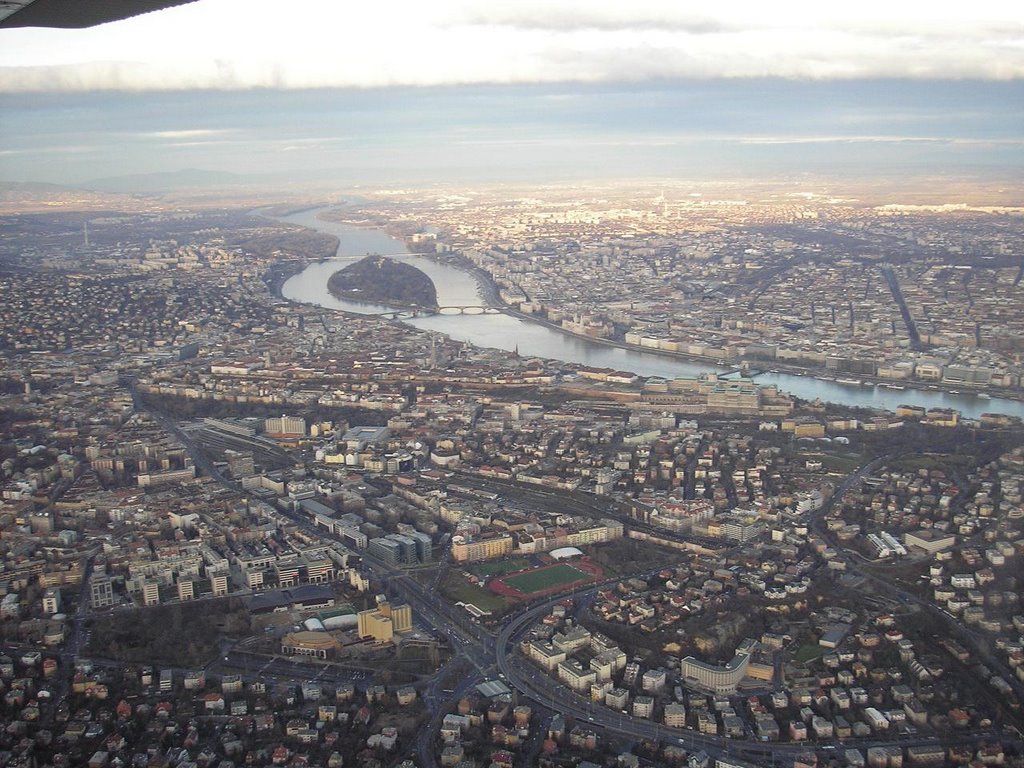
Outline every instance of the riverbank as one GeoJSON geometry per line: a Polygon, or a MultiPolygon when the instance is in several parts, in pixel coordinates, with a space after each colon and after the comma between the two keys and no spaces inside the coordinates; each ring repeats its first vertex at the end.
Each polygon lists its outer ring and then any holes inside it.
{"type": "Polygon", "coordinates": [[[264,209],[260,209],[260,214],[270,218],[283,218],[303,213],[307,211],[323,208],[325,204],[321,203],[305,204],[290,206],[286,205],[278,206],[271,206],[264,209]]]}
{"type": "Polygon", "coordinates": [[[568,336],[614,348],[702,365],[725,373],[741,372],[745,369],[762,373],[778,373],[848,386],[880,387],[895,392],[906,390],[925,392],[938,392],[958,396],[972,396],[981,400],[994,397],[1024,403],[1024,391],[964,386],[964,391],[945,386],[914,381],[888,379],[864,374],[843,374],[836,371],[831,375],[822,370],[782,363],[776,360],[752,360],[740,359],[723,363],[720,359],[667,350],[649,348],[612,338],[595,337],[572,331],[546,318],[522,312],[500,300],[500,289],[489,273],[457,254],[450,254],[448,259],[429,257],[472,274],[481,288],[481,297],[486,304],[512,317],[546,326],[568,336]],[[848,375],[850,382],[843,381],[848,375]]]}
{"type": "Polygon", "coordinates": [[[449,266],[470,274],[475,280],[483,306],[498,309],[505,311],[511,309],[500,300],[500,290],[490,274],[459,254],[449,252],[439,254],[423,253],[414,255],[422,256],[444,266],[449,266]]]}
{"type": "Polygon", "coordinates": [[[887,379],[859,374],[851,377],[849,382],[843,381],[843,377],[829,376],[818,370],[771,361],[741,359],[724,364],[718,359],[665,350],[648,348],[615,339],[594,337],[571,331],[552,321],[519,311],[507,305],[499,304],[498,308],[510,316],[547,326],[568,336],[628,351],[657,356],[689,363],[701,364],[729,375],[738,372],[753,371],[752,377],[756,380],[757,376],[776,373],[807,378],[826,383],[833,383],[845,386],[879,387],[894,392],[908,390],[941,393],[957,396],[972,396],[980,400],[995,398],[1017,402],[1024,402],[1024,392],[989,388],[968,388],[964,391],[920,382],[887,379]]]}
{"type": "MultiPolygon", "coordinates": [[[[285,299],[282,292],[284,284],[292,277],[300,273],[311,263],[324,260],[323,258],[305,257],[297,256],[289,259],[281,259],[272,263],[261,277],[269,292],[274,298],[285,299]]],[[[318,209],[323,207],[323,203],[311,205],[289,207],[285,206],[271,206],[253,211],[253,213],[269,220],[281,223],[286,216],[291,216],[318,209]]],[[[337,236],[321,232],[320,234],[333,239],[332,250],[336,253],[340,245],[340,240],[337,236]]]]}
{"type": "Polygon", "coordinates": [[[304,259],[291,259],[273,262],[268,269],[261,277],[271,295],[277,299],[287,300],[283,293],[283,286],[290,278],[302,272],[314,260],[304,259]]]}
{"type": "MultiPolygon", "coordinates": [[[[500,302],[497,286],[486,273],[468,265],[466,259],[457,253],[417,253],[402,257],[411,264],[421,257],[432,265],[420,264],[437,286],[441,305],[487,305],[497,311],[492,314],[426,315],[401,319],[407,324],[465,342],[547,360],[598,369],[630,371],[642,377],[693,377],[704,371],[727,372],[720,361],[626,344],[622,339],[600,339],[571,332],[546,319],[516,311],[500,302]]],[[[750,361],[749,366],[762,372],[753,378],[759,385],[774,385],[804,401],[828,403],[892,412],[902,405],[953,409],[972,419],[984,413],[1001,413],[1024,418],[1024,406],[1017,391],[1009,398],[992,389],[991,401],[976,397],[976,391],[944,391],[938,385],[878,380],[864,385],[852,380],[857,377],[862,383],[866,377],[848,375],[850,380],[836,381],[843,374],[823,368],[817,371],[784,365],[775,360],[750,361]]],[[[331,225],[307,213],[288,221],[340,237],[339,256],[349,258],[364,255],[366,251],[395,253],[407,250],[401,241],[381,231],[374,232],[342,225],[331,225]]],[[[282,289],[288,299],[361,314],[388,312],[387,306],[360,308],[351,303],[342,307],[326,286],[333,264],[310,264],[303,273],[292,278],[282,289]]]]}
{"type": "MultiPolygon", "coordinates": [[[[806,387],[797,385],[792,379],[819,382],[824,385],[839,387],[852,392],[859,388],[866,393],[880,393],[876,400],[885,400],[888,404],[900,397],[900,392],[943,395],[972,402],[968,410],[976,411],[989,399],[1003,400],[1019,404],[1024,403],[1024,391],[1018,388],[974,387],[964,384],[889,379],[865,374],[844,373],[823,367],[805,367],[773,359],[743,360],[724,360],[718,357],[707,357],[683,352],[651,348],[629,343],[622,338],[598,338],[569,330],[546,318],[520,311],[504,303],[500,297],[500,289],[490,274],[459,253],[450,251],[439,253],[413,253],[439,265],[458,270],[472,277],[483,305],[493,308],[518,321],[529,322],[569,338],[608,348],[701,367],[721,373],[729,372],[756,371],[755,380],[781,378],[780,388],[789,391],[794,386],[804,391],[806,387]]],[[[411,252],[414,246],[408,234],[384,225],[381,229],[411,252]]],[[[317,216],[320,221],[330,221],[329,217],[317,216]]],[[[939,407],[959,407],[951,403],[939,407]]],[[[360,226],[348,222],[347,226],[360,226]]]]}
{"type": "Polygon", "coordinates": [[[328,224],[339,225],[356,229],[381,231],[396,239],[401,239],[408,249],[408,242],[405,236],[393,231],[386,225],[376,222],[371,219],[347,219],[341,215],[341,209],[347,204],[342,204],[338,206],[332,206],[315,215],[317,219],[328,224]],[[338,213],[337,218],[331,218],[330,213],[338,213]]]}

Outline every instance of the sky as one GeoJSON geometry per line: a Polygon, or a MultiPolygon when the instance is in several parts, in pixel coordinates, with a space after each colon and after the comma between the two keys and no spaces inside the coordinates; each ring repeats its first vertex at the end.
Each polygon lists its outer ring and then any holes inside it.
{"type": "Polygon", "coordinates": [[[805,173],[846,174],[947,172],[1018,177],[1024,166],[1024,15],[1008,2],[930,5],[924,18],[917,3],[740,2],[681,3],[676,0],[522,0],[514,3],[456,0],[341,3],[334,0],[200,0],[194,3],[84,30],[0,29],[0,180],[82,184],[98,178],[199,168],[268,179],[336,179],[342,182],[500,180],[805,173]]]}

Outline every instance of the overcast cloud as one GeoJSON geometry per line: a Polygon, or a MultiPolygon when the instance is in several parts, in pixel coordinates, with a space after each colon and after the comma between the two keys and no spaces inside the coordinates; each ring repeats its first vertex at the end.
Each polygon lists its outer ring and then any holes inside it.
{"type": "Polygon", "coordinates": [[[945,6],[930,5],[923,16],[919,3],[863,2],[836,7],[828,2],[708,2],[589,0],[492,2],[395,0],[361,3],[315,0],[204,0],[87,30],[12,29],[0,32],[0,92],[355,87],[624,82],[675,79],[774,77],[801,79],[893,78],[1010,80],[1024,78],[1024,25],[1014,3],[985,1],[945,6]]]}
{"type": "Polygon", "coordinates": [[[493,85],[422,88],[209,91],[0,93],[0,180],[35,180],[77,184],[105,176],[198,168],[241,174],[280,174],[291,180],[328,177],[349,183],[666,176],[771,175],[805,172],[851,174],[954,172],[1018,174],[1024,164],[1024,83],[984,81],[843,80],[839,81],[731,80],[631,84],[493,85]]]}
{"type": "Polygon", "coordinates": [[[536,179],[679,175],[958,173],[1019,177],[1024,161],[1024,28],[1016,4],[986,0],[957,4],[882,3],[649,0],[373,0],[200,0],[194,3],[87,30],[16,29],[0,31],[0,180],[38,180],[77,184],[104,177],[195,168],[295,182],[317,178],[357,183],[372,180],[536,179]]]}

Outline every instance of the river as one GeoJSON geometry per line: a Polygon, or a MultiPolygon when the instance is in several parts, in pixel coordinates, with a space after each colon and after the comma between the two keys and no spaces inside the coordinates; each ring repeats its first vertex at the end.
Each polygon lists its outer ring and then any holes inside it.
{"type": "MultiPolygon", "coordinates": [[[[418,328],[436,331],[479,346],[518,351],[522,356],[547,358],[633,372],[643,376],[691,377],[703,372],[725,370],[712,365],[616,347],[576,337],[543,324],[501,313],[484,315],[436,315],[403,321],[418,328]]],[[[419,268],[431,278],[437,289],[439,306],[469,306],[483,304],[475,277],[466,271],[410,253],[403,242],[380,229],[356,227],[316,218],[323,209],[310,209],[278,219],[339,237],[337,257],[310,265],[283,283],[282,296],[294,301],[363,314],[388,312],[392,307],[342,300],[331,295],[326,285],[332,273],[370,253],[385,255],[419,268]]],[[[897,390],[879,386],[854,385],[784,373],[766,373],[753,377],[760,384],[774,384],[799,398],[893,411],[900,404],[958,409],[965,417],[976,418],[986,412],[1002,413],[1024,418],[1024,403],[1001,398],[983,399],[971,394],[954,394],[938,391],[913,389],[897,390]]]]}

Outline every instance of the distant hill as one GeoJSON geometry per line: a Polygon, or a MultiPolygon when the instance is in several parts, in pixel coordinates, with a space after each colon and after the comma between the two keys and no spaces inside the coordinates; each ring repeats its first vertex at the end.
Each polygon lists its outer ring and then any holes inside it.
{"type": "Polygon", "coordinates": [[[243,185],[251,182],[251,177],[227,172],[198,169],[183,169],[179,171],[124,175],[100,178],[86,182],[81,185],[85,189],[108,192],[152,194],[199,187],[214,187],[243,185]]]}
{"type": "Polygon", "coordinates": [[[33,182],[0,182],[0,213],[26,213],[43,211],[66,210],[96,210],[111,209],[120,210],[128,204],[129,199],[123,195],[89,190],[49,183],[33,182]]]}
{"type": "Polygon", "coordinates": [[[62,185],[39,182],[13,182],[0,182],[0,200],[7,201],[13,199],[22,199],[28,197],[49,197],[59,194],[66,194],[73,189],[62,185]]]}
{"type": "Polygon", "coordinates": [[[437,308],[437,295],[435,285],[425,273],[414,267],[386,257],[371,255],[333,274],[328,281],[329,291],[338,298],[395,306],[437,308]]]}

